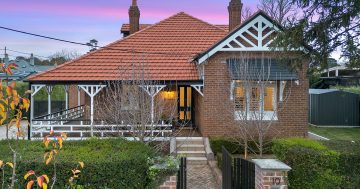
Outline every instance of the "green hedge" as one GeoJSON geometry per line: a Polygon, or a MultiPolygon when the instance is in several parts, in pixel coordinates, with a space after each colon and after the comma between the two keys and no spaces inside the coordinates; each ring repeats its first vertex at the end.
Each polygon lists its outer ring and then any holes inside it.
{"type": "Polygon", "coordinates": [[[347,189],[359,188],[360,184],[360,141],[353,142],[347,141],[335,141],[331,140],[329,141],[323,141],[322,143],[329,148],[334,150],[340,153],[339,162],[339,169],[340,175],[341,173],[343,177],[342,188],[347,189]]]}
{"type": "MultiPolygon", "coordinates": [[[[235,138],[221,137],[214,137],[210,138],[210,143],[212,151],[216,154],[221,153],[222,149],[222,146],[224,146],[230,153],[235,154],[244,154],[244,146],[239,143],[240,140],[234,139],[235,138]]],[[[272,153],[271,150],[271,146],[272,146],[271,142],[267,141],[266,140],[264,147],[264,152],[262,153],[267,154],[272,153]]],[[[258,149],[256,146],[254,141],[249,141],[248,146],[249,144],[249,148],[254,152],[250,152],[249,150],[249,153],[258,153],[258,149]]]]}
{"type": "Polygon", "coordinates": [[[298,189],[303,188],[315,188],[319,189],[336,188],[343,188],[350,189],[360,187],[360,147],[359,143],[355,143],[343,141],[316,141],[308,139],[298,138],[293,138],[289,139],[281,139],[273,141],[273,151],[278,158],[293,168],[289,173],[288,179],[289,179],[290,188],[298,189]]]}
{"type": "MultiPolygon", "coordinates": [[[[131,142],[120,139],[105,140],[92,139],[84,141],[64,141],[64,147],[59,154],[57,166],[57,184],[56,188],[64,188],[71,174],[71,170],[77,166],[79,161],[85,162],[85,167],[82,171],[78,183],[87,188],[150,188],[155,187],[153,176],[148,172],[151,165],[150,159],[154,158],[155,154],[151,148],[139,142],[131,142]]],[[[47,174],[51,179],[53,171],[53,165],[45,165],[43,160],[44,148],[40,142],[28,141],[20,141],[19,150],[19,155],[17,173],[19,181],[16,188],[25,188],[26,181],[22,178],[28,170],[33,170],[39,174],[47,174]]],[[[8,141],[0,141],[0,159],[7,161],[11,161],[11,153],[8,147],[8,141]]],[[[10,171],[8,167],[5,174],[7,179],[10,175],[10,171]]]]}

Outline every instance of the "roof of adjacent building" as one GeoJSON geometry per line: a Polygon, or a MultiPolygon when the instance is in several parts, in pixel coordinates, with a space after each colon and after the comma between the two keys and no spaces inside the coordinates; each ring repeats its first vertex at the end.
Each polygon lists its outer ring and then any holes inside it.
{"type": "Polygon", "coordinates": [[[0,78],[2,79],[6,79],[6,78],[14,80],[20,80],[25,78],[33,74],[39,73],[43,72],[52,68],[54,68],[54,66],[40,65],[35,65],[29,64],[31,63],[27,61],[22,59],[15,59],[17,60],[12,60],[7,63],[8,64],[9,64],[13,63],[17,65],[17,68],[13,70],[12,69],[13,75],[9,76],[8,76],[4,73],[0,73],[0,78]]]}
{"type": "Polygon", "coordinates": [[[79,58],[61,65],[51,70],[31,76],[28,80],[33,82],[38,81],[89,81],[130,80],[135,77],[143,77],[148,80],[199,80],[198,72],[193,61],[194,56],[204,51],[226,35],[228,32],[222,28],[215,26],[182,12],[181,12],[156,24],[147,27],[129,36],[110,44],[105,47],[87,54],[79,58]]]}
{"type": "Polygon", "coordinates": [[[340,90],[337,89],[309,89],[309,94],[321,94],[335,92],[340,90]]]}

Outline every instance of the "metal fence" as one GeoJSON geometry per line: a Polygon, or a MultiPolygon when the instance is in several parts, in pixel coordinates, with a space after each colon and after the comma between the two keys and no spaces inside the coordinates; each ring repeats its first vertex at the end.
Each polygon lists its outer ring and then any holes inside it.
{"type": "Polygon", "coordinates": [[[187,172],[186,165],[186,158],[184,157],[183,156],[180,160],[180,164],[179,169],[177,175],[177,184],[176,188],[179,189],[186,189],[187,175],[186,177],[187,172]]]}
{"type": "Polygon", "coordinates": [[[235,158],[227,151],[225,147],[222,147],[222,167],[223,189],[255,189],[255,165],[253,162],[240,158],[235,158]]]}

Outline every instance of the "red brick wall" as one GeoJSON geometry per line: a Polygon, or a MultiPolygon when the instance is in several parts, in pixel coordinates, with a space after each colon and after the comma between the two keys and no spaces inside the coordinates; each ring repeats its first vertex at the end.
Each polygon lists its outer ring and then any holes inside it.
{"type": "MultiPolygon", "coordinates": [[[[234,114],[230,108],[232,104],[230,100],[230,82],[231,82],[227,66],[225,62],[226,58],[235,57],[240,57],[240,53],[221,52],[223,53],[218,53],[209,59],[205,64],[204,96],[197,105],[202,113],[200,115],[196,115],[202,136],[227,136],[236,135],[237,131],[234,120],[234,114]]],[[[308,119],[308,80],[306,76],[307,66],[308,65],[304,59],[303,67],[299,73],[299,85],[296,85],[295,82],[287,82],[284,94],[291,94],[286,101],[287,102],[278,104],[280,112],[278,112],[278,120],[273,122],[269,134],[273,137],[279,136],[283,137],[294,136],[306,136],[308,119]]],[[[253,52],[246,55],[250,57],[261,57],[261,53],[257,52],[253,52]]],[[[265,53],[265,57],[276,57],[276,54],[270,52],[265,53]]]]}
{"type": "MultiPolygon", "coordinates": [[[[78,105],[78,89],[77,85],[71,85],[69,91],[69,108],[77,107],[78,105]]],[[[81,101],[80,99],[81,105],[83,105],[85,104],[85,93],[82,89],[80,94],[81,98],[81,101]]]]}

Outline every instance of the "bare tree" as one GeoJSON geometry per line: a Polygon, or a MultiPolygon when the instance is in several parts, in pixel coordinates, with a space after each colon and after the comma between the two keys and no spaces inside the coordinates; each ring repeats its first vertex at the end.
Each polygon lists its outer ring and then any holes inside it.
{"type": "Polygon", "coordinates": [[[119,132],[128,131],[129,135],[127,136],[143,142],[147,142],[155,140],[158,137],[169,137],[176,136],[181,129],[175,132],[171,126],[175,123],[180,124],[183,124],[178,122],[177,101],[177,88],[176,84],[166,86],[163,81],[157,81],[151,80],[152,76],[146,68],[145,63],[135,63],[129,68],[125,68],[119,69],[119,80],[111,81],[107,82],[107,86],[95,102],[97,107],[96,114],[97,118],[107,125],[115,125],[119,132]]]}
{"type": "Polygon", "coordinates": [[[244,21],[251,17],[255,12],[250,7],[246,6],[243,7],[241,18],[242,16],[242,21],[244,21]]]}
{"type": "Polygon", "coordinates": [[[55,65],[59,65],[71,60],[75,59],[81,56],[81,54],[74,50],[69,50],[63,49],[62,51],[58,52],[57,52],[49,57],[50,61],[51,64],[55,65]]]}
{"type": "Polygon", "coordinates": [[[283,85],[281,75],[274,79],[271,73],[272,59],[262,56],[261,60],[252,58],[247,53],[241,53],[240,57],[228,60],[229,67],[231,70],[231,77],[236,79],[232,81],[230,91],[232,103],[232,107],[230,110],[234,115],[236,130],[238,133],[236,139],[238,143],[244,146],[245,152],[244,157],[248,158],[248,150],[252,153],[257,153],[262,157],[264,152],[264,148],[267,144],[270,128],[275,131],[270,134],[275,135],[281,133],[274,128],[273,129],[274,122],[278,119],[278,115],[282,108],[285,107],[286,102],[292,91],[288,89],[284,95],[283,85]],[[248,145],[250,141],[255,144],[255,149],[248,145]],[[279,106],[279,101],[281,101],[281,106],[279,106]]]}
{"type": "Polygon", "coordinates": [[[261,0],[259,5],[258,8],[266,13],[270,16],[276,21],[281,24],[284,25],[288,18],[289,19],[290,19],[295,16],[295,13],[296,9],[294,5],[292,0],[261,0]]]}

